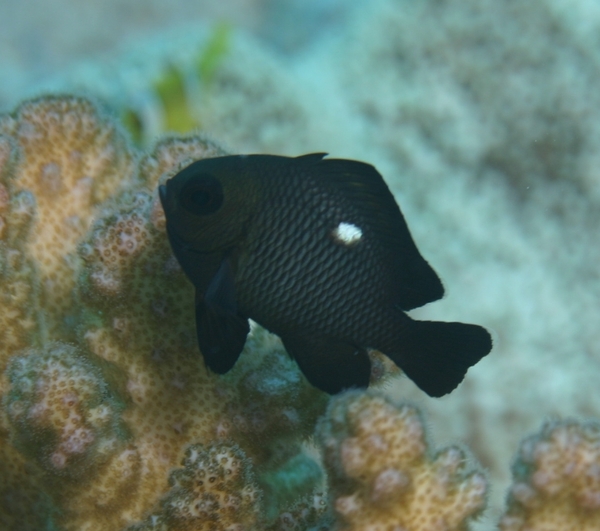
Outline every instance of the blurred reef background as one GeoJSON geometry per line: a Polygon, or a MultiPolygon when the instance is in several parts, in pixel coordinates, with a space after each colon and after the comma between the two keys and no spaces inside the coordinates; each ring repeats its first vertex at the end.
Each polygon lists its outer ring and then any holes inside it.
{"type": "Polygon", "coordinates": [[[340,529],[477,530],[591,530],[600,528],[600,351],[600,7],[594,0],[376,0],[368,3],[349,0],[200,0],[0,1],[0,530],[340,529]],[[442,399],[429,399],[405,377],[393,375],[367,393],[347,393],[331,401],[308,385],[275,338],[256,327],[239,364],[223,379],[207,374],[194,348],[191,290],[170,255],[155,186],[193,158],[230,152],[296,155],[313,151],[367,161],[377,166],[399,202],[418,247],[445,282],[445,299],[412,313],[418,318],[479,323],[494,331],[495,350],[471,370],[457,390],[442,399]]]}

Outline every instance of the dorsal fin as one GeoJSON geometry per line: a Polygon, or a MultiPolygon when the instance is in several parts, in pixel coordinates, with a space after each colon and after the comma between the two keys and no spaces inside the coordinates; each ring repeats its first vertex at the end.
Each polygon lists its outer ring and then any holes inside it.
{"type": "Polygon", "coordinates": [[[300,163],[307,164],[315,164],[321,161],[324,157],[329,154],[324,152],[312,153],[299,156],[294,159],[300,163]]]}

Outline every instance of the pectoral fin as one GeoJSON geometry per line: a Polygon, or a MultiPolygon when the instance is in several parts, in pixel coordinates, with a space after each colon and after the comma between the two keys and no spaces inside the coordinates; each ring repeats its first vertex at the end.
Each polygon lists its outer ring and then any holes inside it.
{"type": "Polygon", "coordinates": [[[229,259],[225,258],[207,288],[203,298],[196,297],[196,329],[199,348],[203,355],[205,363],[212,371],[221,374],[228,372],[234,365],[243,349],[249,330],[248,318],[238,314],[235,292],[233,269],[229,259]]]}
{"type": "Polygon", "coordinates": [[[330,394],[335,394],[347,388],[364,388],[368,387],[371,371],[371,365],[367,350],[337,339],[326,337],[294,335],[286,335],[282,340],[287,351],[297,362],[304,375],[311,384],[321,390],[330,394]]]}

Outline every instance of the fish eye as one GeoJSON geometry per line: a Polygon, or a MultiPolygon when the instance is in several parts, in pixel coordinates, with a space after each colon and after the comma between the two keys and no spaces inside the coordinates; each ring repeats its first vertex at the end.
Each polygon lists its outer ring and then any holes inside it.
{"type": "Polygon", "coordinates": [[[224,197],[222,187],[219,181],[213,176],[209,174],[200,174],[191,179],[185,184],[180,193],[181,205],[188,211],[193,214],[200,216],[212,214],[219,210],[223,202],[224,197]]]}

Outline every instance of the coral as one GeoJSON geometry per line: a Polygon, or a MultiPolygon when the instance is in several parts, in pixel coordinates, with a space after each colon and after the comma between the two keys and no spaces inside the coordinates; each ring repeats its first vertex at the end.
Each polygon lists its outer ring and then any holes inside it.
{"type": "MultiPolygon", "coordinates": [[[[0,387],[4,396],[9,385],[9,362],[17,353],[36,352],[43,357],[47,354],[44,346],[53,339],[70,340],[74,338],[74,316],[78,310],[74,292],[78,259],[75,252],[78,241],[88,228],[98,203],[114,192],[132,172],[134,158],[118,128],[90,101],[72,97],[49,97],[23,103],[13,114],[0,116],[0,214],[2,226],[0,244],[0,289],[2,305],[0,316],[0,387]]],[[[3,512],[2,519],[6,529],[38,529],[51,523],[59,512],[51,497],[51,481],[41,488],[46,476],[35,460],[26,460],[10,442],[12,431],[4,408],[0,417],[0,467],[4,472],[0,479],[0,491],[4,500],[11,500],[10,511],[3,512]]],[[[51,438],[60,435],[60,418],[41,420],[39,425],[22,418],[16,422],[18,446],[34,448],[40,426],[45,423],[44,433],[51,438]],[[27,433],[26,425],[33,429],[27,433]]],[[[53,447],[57,457],[66,455],[59,443],[53,447]]],[[[39,458],[48,465],[50,454],[39,458]]]]}
{"type": "Polygon", "coordinates": [[[508,508],[500,523],[501,531],[562,531],[570,529],[581,531],[590,531],[600,529],[600,424],[593,422],[581,423],[571,420],[546,423],[539,433],[525,440],[522,444],[513,468],[514,481],[509,493],[508,508]]]}
{"type": "MultiPolygon", "coordinates": [[[[91,101],[71,96],[51,96],[24,102],[12,113],[0,117],[0,529],[21,530],[263,529],[282,531],[313,529],[393,529],[435,531],[467,528],[483,508],[487,482],[457,446],[433,452],[425,438],[423,423],[414,407],[398,406],[374,392],[349,392],[333,399],[317,430],[317,449],[308,444],[328,399],[309,385],[277,339],[253,323],[246,347],[234,369],[224,377],[211,374],[204,367],[196,345],[193,314],[193,291],[170,251],[156,186],[191,160],[225,153],[217,144],[199,136],[162,139],[147,153],[133,146],[111,116],[91,101]]],[[[591,529],[597,526],[599,427],[565,422],[550,425],[522,446],[506,515],[502,518],[503,529],[591,529]]],[[[391,381],[389,360],[374,352],[372,382],[391,381]]]]}
{"type": "Polygon", "coordinates": [[[0,118],[0,135],[8,137],[13,144],[16,158],[3,181],[12,214],[7,215],[5,240],[35,264],[38,277],[39,299],[44,309],[39,324],[38,337],[41,341],[54,336],[69,337],[69,328],[66,322],[74,310],[72,293],[75,288],[77,260],[65,258],[73,255],[79,240],[89,228],[97,205],[134,177],[134,154],[127,149],[128,143],[114,122],[101,114],[90,101],[71,97],[55,98],[51,97],[23,103],[13,115],[0,118]]]}
{"type": "Polygon", "coordinates": [[[382,396],[363,392],[349,392],[333,399],[318,429],[318,435],[329,477],[331,501],[339,520],[336,528],[349,530],[398,529],[417,531],[465,529],[466,522],[484,508],[487,485],[484,476],[467,466],[464,451],[452,446],[430,456],[425,439],[423,423],[417,411],[409,406],[397,407],[382,396]]]}
{"type": "Polygon", "coordinates": [[[256,525],[260,518],[260,491],[252,479],[249,461],[239,447],[223,444],[212,446],[206,449],[201,444],[188,447],[181,469],[175,470],[171,475],[169,481],[171,489],[161,503],[161,512],[150,516],[145,523],[131,527],[128,531],[160,530],[167,529],[172,531],[208,528],[217,531],[242,528],[256,525]]]}
{"type": "Polygon", "coordinates": [[[273,525],[269,527],[269,531],[301,531],[309,529],[316,531],[325,531],[331,528],[332,520],[327,511],[327,503],[325,495],[321,492],[317,492],[296,503],[289,511],[281,513],[273,525]]]}
{"type": "MultiPolygon", "coordinates": [[[[198,137],[162,140],[150,154],[134,149],[112,119],[90,101],[69,96],[55,96],[24,102],[13,114],[0,116],[0,191],[2,224],[0,290],[4,298],[1,355],[3,408],[0,422],[1,468],[7,471],[0,480],[0,493],[12,502],[10,511],[2,516],[8,529],[40,528],[40,521],[61,529],[119,529],[145,520],[169,493],[168,478],[192,444],[210,445],[239,435],[241,451],[252,456],[252,467],[265,467],[257,493],[279,477],[276,470],[295,458],[306,460],[294,428],[303,425],[304,434],[324,406],[324,397],[303,379],[293,365],[282,381],[294,380],[293,387],[260,385],[245,376],[266,354],[278,367],[285,352],[268,334],[255,334],[242,355],[239,366],[226,380],[206,371],[196,347],[193,314],[193,291],[172,255],[164,231],[164,217],[156,192],[157,182],[177,170],[185,161],[223,153],[215,144],[198,137]],[[254,388],[252,399],[270,395],[268,422],[257,422],[263,412],[243,396],[254,388]],[[297,402],[292,407],[282,399],[294,396],[297,402]],[[44,511],[32,511],[30,503],[38,504],[44,511]],[[236,411],[234,427],[229,415],[236,411]],[[280,434],[272,431],[287,424],[280,434]]],[[[320,477],[309,474],[291,486],[297,497],[309,493],[320,477]]]]}
{"type": "Polygon", "coordinates": [[[8,183],[8,175],[14,164],[16,150],[13,139],[0,135],[0,281],[4,289],[0,293],[0,301],[3,309],[0,315],[0,369],[3,375],[6,366],[7,354],[15,349],[22,348],[28,345],[28,337],[35,327],[34,312],[32,302],[37,286],[29,281],[32,275],[32,265],[26,258],[22,249],[22,242],[27,233],[33,215],[34,198],[28,190],[10,194],[8,183]]]}
{"type": "Polygon", "coordinates": [[[93,360],[87,359],[73,346],[52,343],[41,352],[27,352],[22,356],[12,357],[7,376],[12,387],[6,398],[6,409],[11,423],[14,427],[15,444],[43,467],[59,476],[66,475],[77,477],[84,473],[89,474],[90,463],[100,464],[122,446],[121,442],[127,438],[121,425],[120,413],[125,408],[122,400],[108,384],[105,376],[93,360]]]}

